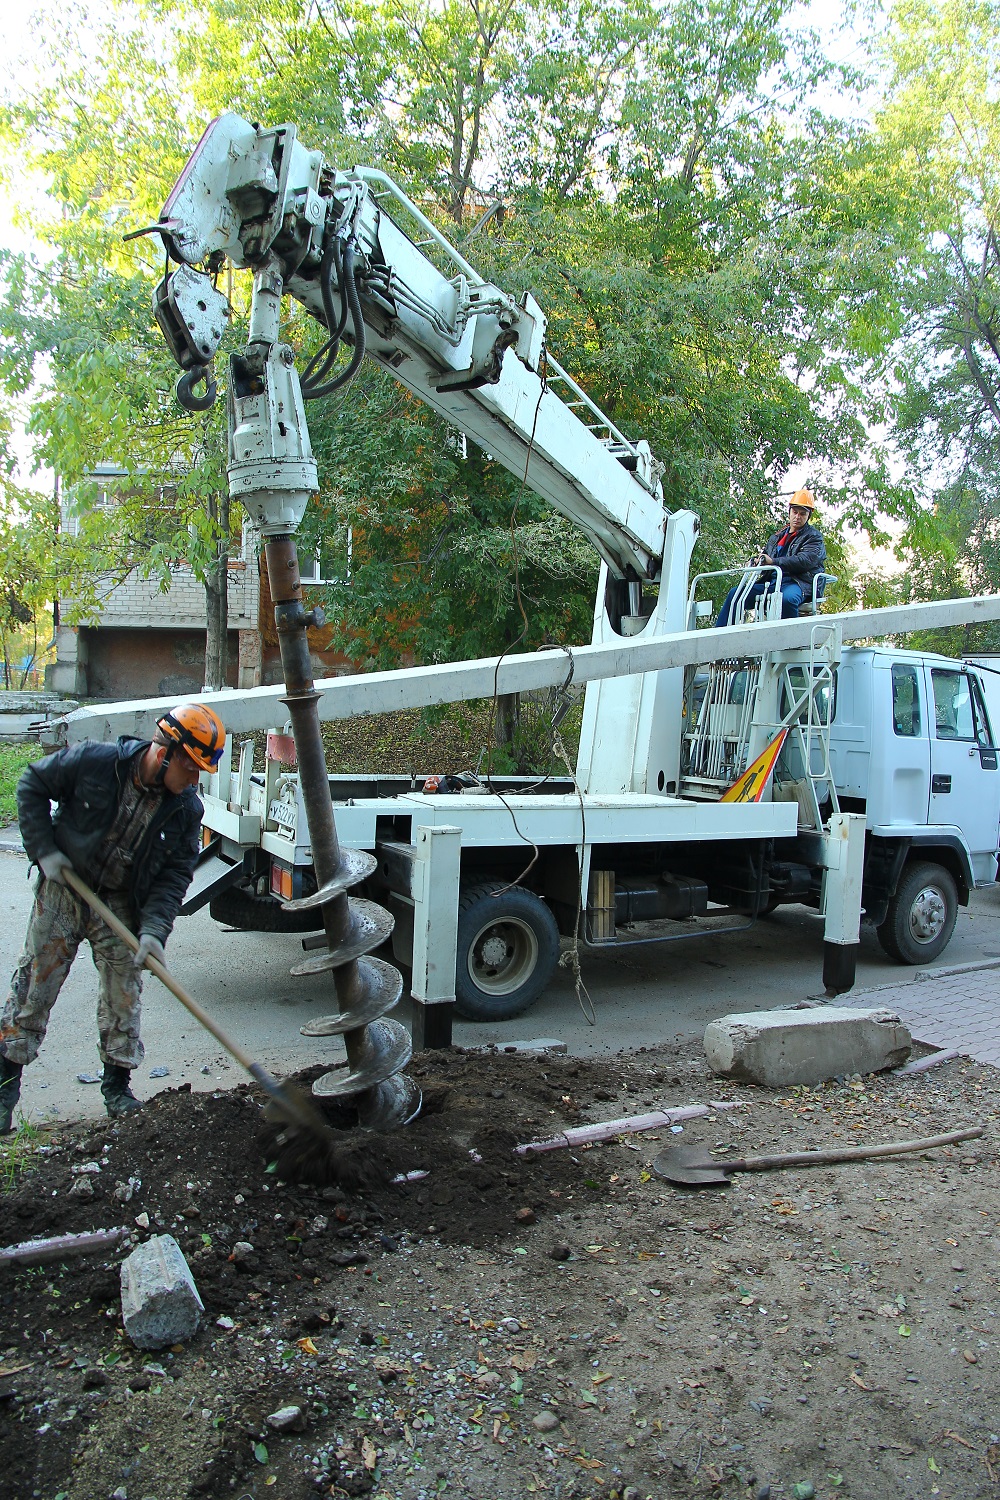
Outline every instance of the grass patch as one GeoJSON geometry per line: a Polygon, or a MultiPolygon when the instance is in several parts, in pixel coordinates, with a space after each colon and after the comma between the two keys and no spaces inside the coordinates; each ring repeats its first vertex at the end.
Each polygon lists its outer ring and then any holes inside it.
{"type": "Polygon", "coordinates": [[[40,1141],[40,1133],[36,1127],[23,1118],[11,1135],[0,1137],[0,1193],[9,1192],[13,1190],[20,1175],[27,1169],[40,1141]]]}
{"type": "Polygon", "coordinates": [[[44,753],[38,743],[0,743],[0,828],[15,823],[17,818],[16,799],[16,786],[21,774],[28,764],[42,757],[44,753]]]}

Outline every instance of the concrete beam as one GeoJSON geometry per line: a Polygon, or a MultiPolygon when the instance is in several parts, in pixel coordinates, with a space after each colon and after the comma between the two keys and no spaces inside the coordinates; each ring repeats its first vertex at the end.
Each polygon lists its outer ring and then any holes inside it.
{"type": "MultiPolygon", "coordinates": [[[[527,692],[602,679],[807,647],[813,631],[839,630],[842,641],[873,640],[883,636],[1000,619],[1000,594],[826,615],[810,619],[767,621],[733,627],[671,633],[647,639],[641,636],[601,644],[317,680],[320,719],[331,720],[420,708],[514,692],[527,692]]],[[[177,700],[173,696],[81,708],[66,718],[67,742],[88,738],[107,740],[125,734],[148,737],[158,717],[177,700]]],[[[287,720],[283,685],[271,685],[249,690],[225,690],[200,696],[218,712],[229,731],[236,733],[279,726],[287,720]]]]}
{"type": "Polygon", "coordinates": [[[707,1061],[714,1072],[731,1079],[771,1088],[815,1084],[835,1077],[876,1072],[902,1065],[911,1053],[911,1035],[897,1015],[885,1008],[866,1010],[823,1006],[803,1010],[730,1014],[709,1024],[703,1037],[707,1061]]]}

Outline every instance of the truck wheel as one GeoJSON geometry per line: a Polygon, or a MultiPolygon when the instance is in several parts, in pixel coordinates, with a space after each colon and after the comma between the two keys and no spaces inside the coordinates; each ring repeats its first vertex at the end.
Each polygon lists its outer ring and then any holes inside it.
{"type": "Polygon", "coordinates": [[[880,944],[889,956],[901,963],[918,964],[933,960],[945,949],[952,935],[957,920],[958,904],[956,883],[949,872],[937,864],[922,862],[906,866],[895,893],[890,900],[885,921],[876,929],[880,944]]]}
{"type": "Polygon", "coordinates": [[[559,934],[553,914],[544,901],[532,892],[515,885],[498,896],[492,893],[503,889],[501,881],[473,886],[461,894],[459,909],[456,976],[456,1012],[466,1020],[501,1021],[520,1015],[539,997],[553,975],[559,957],[559,934]]]}
{"type": "Polygon", "coordinates": [[[284,911],[278,900],[269,894],[258,895],[250,888],[243,886],[230,886],[210,901],[209,910],[212,918],[223,924],[240,930],[290,934],[315,931],[323,927],[320,910],[291,913],[284,911]]]}

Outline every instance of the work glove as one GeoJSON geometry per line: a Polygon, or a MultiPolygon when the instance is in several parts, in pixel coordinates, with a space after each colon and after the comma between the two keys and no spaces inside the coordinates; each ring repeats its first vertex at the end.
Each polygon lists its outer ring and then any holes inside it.
{"type": "Polygon", "coordinates": [[[58,883],[65,884],[62,871],[73,868],[71,860],[59,849],[55,849],[50,853],[42,856],[38,859],[38,864],[45,879],[58,883]]]}
{"type": "Polygon", "coordinates": [[[136,969],[140,970],[144,968],[148,958],[156,959],[161,964],[165,962],[165,952],[164,947],[160,940],[151,934],[140,933],[139,946],[133,957],[133,963],[136,969]]]}

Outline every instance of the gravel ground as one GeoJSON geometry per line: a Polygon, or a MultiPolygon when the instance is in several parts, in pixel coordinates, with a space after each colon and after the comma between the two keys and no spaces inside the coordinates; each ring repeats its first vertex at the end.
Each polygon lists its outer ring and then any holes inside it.
{"type": "Polygon", "coordinates": [[[134,1121],[60,1133],[33,1150],[5,1151],[0,1240],[125,1224],[134,1239],[170,1231],[183,1247],[207,1308],[203,1329],[185,1346],[142,1355],[121,1330],[117,1256],[0,1273],[0,1497],[71,1500],[372,1495],[380,1500],[541,1495],[557,1500],[659,1500],[671,1496],[993,1496],[1000,1478],[997,1398],[997,1073],[960,1060],[918,1075],[849,1080],[783,1093],[722,1085],[708,1075],[699,1049],[686,1045],[591,1061],[446,1052],[415,1059],[428,1109],[409,1129],[389,1138],[368,1138],[352,1158],[368,1175],[364,1187],[288,1181],[250,1087],[216,1095],[160,1094],[134,1121]],[[653,1159],[670,1142],[700,1143],[720,1154],[914,1138],[976,1123],[986,1129],[982,1140],[896,1160],[738,1176],[727,1189],[674,1190],[653,1172],[653,1159]],[[606,1145],[521,1158],[510,1148],[580,1123],[718,1098],[739,1104],[671,1133],[623,1133],[606,1145]],[[267,1418],[289,1405],[302,1411],[282,1433],[267,1418]],[[400,1184],[392,1176],[416,1170],[429,1175],[400,1184]],[[69,1191],[86,1178],[94,1196],[69,1191]]]}

